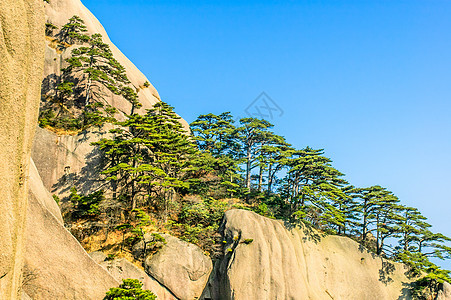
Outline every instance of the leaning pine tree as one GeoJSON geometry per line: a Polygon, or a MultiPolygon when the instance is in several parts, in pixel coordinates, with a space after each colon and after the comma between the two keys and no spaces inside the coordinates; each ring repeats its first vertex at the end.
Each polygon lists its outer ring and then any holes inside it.
{"type": "MultiPolygon", "coordinates": [[[[85,33],[88,31],[86,26],[83,20],[79,16],[75,15],[70,18],[68,22],[61,28],[61,30],[57,36],[61,43],[65,43],[69,45],[76,43],[83,43],[89,41],[89,36],[85,33]]],[[[56,29],[54,26],[51,28],[56,29]]]]}
{"type": "Polygon", "coordinates": [[[63,77],[65,80],[61,83],[61,87],[67,84],[76,77],[76,88],[80,91],[81,95],[76,96],[85,108],[82,122],[84,126],[95,125],[99,125],[109,118],[114,117],[115,109],[109,105],[105,98],[104,90],[106,89],[116,95],[121,95],[132,104],[132,112],[135,108],[140,106],[136,92],[129,86],[130,82],[127,77],[125,69],[114,57],[109,45],[103,41],[101,34],[94,34],[89,38],[88,45],[79,47],[72,51],[72,57],[66,60],[69,66],[63,70],[63,77]]]}

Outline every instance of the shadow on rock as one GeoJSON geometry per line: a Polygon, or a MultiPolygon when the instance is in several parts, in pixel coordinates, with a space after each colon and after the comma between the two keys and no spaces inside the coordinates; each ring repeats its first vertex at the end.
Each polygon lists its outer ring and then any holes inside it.
{"type": "Polygon", "coordinates": [[[383,282],[386,285],[394,281],[390,276],[391,275],[394,273],[395,269],[396,269],[394,264],[391,262],[382,258],[381,257],[382,265],[382,266],[380,270],[379,271],[379,281],[383,282]]]}

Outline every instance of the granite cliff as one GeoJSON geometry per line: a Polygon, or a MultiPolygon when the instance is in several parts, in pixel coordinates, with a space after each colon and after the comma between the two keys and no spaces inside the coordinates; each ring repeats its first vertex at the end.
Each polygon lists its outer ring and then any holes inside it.
{"type": "Polygon", "coordinates": [[[42,1],[28,0],[1,0],[0,5],[0,111],[1,116],[0,125],[2,132],[0,136],[0,192],[2,196],[0,203],[1,218],[0,227],[0,299],[17,299],[21,286],[21,277],[24,253],[24,229],[27,206],[29,158],[36,125],[43,66],[44,36],[44,16],[42,1]]]}

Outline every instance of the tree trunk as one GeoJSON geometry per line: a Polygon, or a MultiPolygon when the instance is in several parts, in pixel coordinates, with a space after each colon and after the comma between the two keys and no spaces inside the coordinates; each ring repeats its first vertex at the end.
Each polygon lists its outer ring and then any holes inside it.
{"type": "Polygon", "coordinates": [[[379,228],[379,215],[377,215],[376,220],[376,252],[378,255],[380,251],[379,244],[380,235],[379,228]]]}
{"type": "Polygon", "coordinates": [[[246,172],[246,187],[250,193],[251,187],[251,154],[250,147],[248,147],[247,152],[246,172]]]}
{"type": "MultiPolygon", "coordinates": [[[[85,107],[89,104],[90,96],[90,92],[92,84],[92,81],[91,74],[89,74],[88,77],[87,89],[85,103],[85,107]]],[[[94,58],[95,57],[91,56],[90,61],[89,68],[92,68],[93,62],[94,62],[94,58]]],[[[94,46],[92,46],[91,49],[92,51],[94,48],[94,46]]]]}
{"type": "Polygon", "coordinates": [[[259,176],[258,191],[260,192],[262,191],[263,177],[263,167],[261,166],[260,165],[259,176]]]}
{"type": "Polygon", "coordinates": [[[366,231],[367,223],[367,217],[365,211],[363,216],[362,233],[362,244],[365,245],[365,243],[367,235],[367,229],[366,231]]]}
{"type": "Polygon", "coordinates": [[[273,177],[272,176],[272,164],[270,163],[268,167],[268,182],[267,191],[267,195],[270,195],[271,191],[273,177]]]}
{"type": "Polygon", "coordinates": [[[86,107],[89,103],[90,97],[90,93],[92,82],[91,77],[92,76],[88,75],[88,80],[86,93],[85,106],[86,107]]]}
{"type": "Polygon", "coordinates": [[[381,236],[380,244],[380,248],[379,246],[377,254],[380,255],[382,254],[384,242],[385,237],[381,236]]]}

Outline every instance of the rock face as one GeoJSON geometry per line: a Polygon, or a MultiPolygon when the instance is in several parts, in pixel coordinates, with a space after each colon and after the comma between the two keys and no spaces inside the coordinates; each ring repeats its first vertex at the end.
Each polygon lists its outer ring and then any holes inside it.
{"type": "Polygon", "coordinates": [[[321,236],[316,231],[296,228],[287,228],[282,222],[262,217],[252,212],[241,210],[231,210],[226,212],[223,226],[225,242],[227,241],[224,258],[218,263],[209,288],[204,292],[204,299],[357,299],[410,299],[407,288],[403,285],[411,282],[404,274],[405,270],[403,265],[385,260],[360,248],[358,243],[348,238],[336,236],[321,236]]]}
{"type": "Polygon", "coordinates": [[[36,131],[36,135],[32,151],[32,156],[43,182],[45,187],[53,194],[57,194],[63,196],[68,194],[71,187],[76,186],[78,191],[82,193],[87,194],[94,192],[104,183],[98,180],[102,162],[97,149],[90,144],[107,136],[106,129],[100,131],[94,128],[74,136],[70,135],[63,135],[61,136],[47,130],[38,127],[36,131]]]}
{"type": "Polygon", "coordinates": [[[127,260],[125,259],[121,259],[107,260],[106,255],[101,252],[94,252],[90,254],[93,259],[99,264],[107,270],[116,280],[121,281],[128,278],[140,280],[143,284],[143,288],[152,291],[156,295],[158,300],[177,300],[177,298],[167,289],[150,276],[127,260]]]}
{"type": "Polygon", "coordinates": [[[200,248],[192,244],[187,243],[169,235],[165,234],[163,236],[166,241],[166,245],[161,248],[156,254],[148,257],[145,261],[145,268],[146,272],[167,288],[178,298],[184,300],[198,299],[201,295],[204,289],[212,270],[212,263],[209,257],[204,254],[200,248]]]}
{"type": "Polygon", "coordinates": [[[0,204],[1,219],[0,228],[0,299],[15,299],[19,297],[24,250],[23,241],[28,189],[27,178],[31,145],[33,140],[40,96],[40,84],[42,76],[44,51],[44,15],[41,0],[1,0],[0,5],[0,125],[2,132],[0,136],[0,193],[2,197],[0,204]]]}
{"type": "Polygon", "coordinates": [[[442,285],[441,289],[438,294],[436,300],[451,300],[451,284],[450,284],[446,282],[442,285]]]}
{"type": "MultiPolygon", "coordinates": [[[[136,67],[110,40],[102,25],[88,9],[84,6],[80,0],[53,0],[46,4],[46,9],[47,21],[61,28],[72,16],[77,15],[83,19],[87,27],[89,34],[99,33],[103,36],[103,40],[109,44],[114,56],[126,69],[127,75],[133,86],[139,90],[139,101],[143,104],[142,111],[151,107],[160,99],[157,90],[151,85],[148,87],[143,87],[147,79],[136,67]]],[[[69,57],[73,47],[70,47],[62,52],[58,51],[52,46],[50,41],[47,41],[47,45],[45,53],[45,64],[44,85],[49,84],[52,89],[52,79],[61,74],[61,68],[64,64],[64,59],[69,57]]],[[[131,104],[121,97],[108,93],[107,100],[109,104],[123,112],[127,113],[131,112],[131,104]]],[[[44,86],[44,89],[49,87],[44,86]]]]}
{"type": "Polygon", "coordinates": [[[64,223],[63,220],[60,209],[58,205],[46,188],[43,183],[33,160],[31,159],[30,163],[29,184],[29,197],[33,197],[37,201],[51,213],[57,221],[58,220],[62,224],[64,223]]]}
{"type": "Polygon", "coordinates": [[[40,180],[36,168],[32,167],[30,175],[30,187],[26,234],[26,244],[24,280],[24,292],[34,300],[43,299],[102,299],[108,289],[119,284],[105,269],[100,266],[89,256],[78,242],[64,227],[58,207],[40,180]]]}

